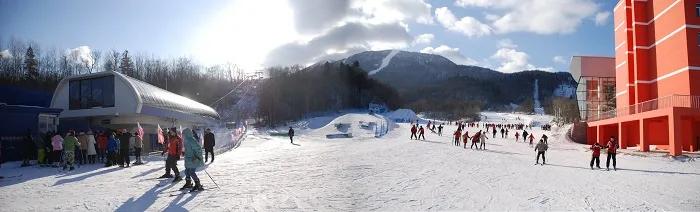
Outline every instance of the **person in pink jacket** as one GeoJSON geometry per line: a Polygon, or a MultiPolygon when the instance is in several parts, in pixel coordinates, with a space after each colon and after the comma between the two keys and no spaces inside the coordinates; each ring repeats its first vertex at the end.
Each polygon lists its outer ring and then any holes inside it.
{"type": "Polygon", "coordinates": [[[55,133],[51,140],[52,140],[52,153],[54,160],[54,167],[58,167],[60,165],[61,161],[61,153],[63,149],[63,145],[62,144],[64,139],[61,137],[59,133],[55,133]]]}

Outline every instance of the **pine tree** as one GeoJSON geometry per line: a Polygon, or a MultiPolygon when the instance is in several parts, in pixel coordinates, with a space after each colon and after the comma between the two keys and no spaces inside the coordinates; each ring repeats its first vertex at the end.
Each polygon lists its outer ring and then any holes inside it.
{"type": "Polygon", "coordinates": [[[26,77],[30,79],[36,79],[38,76],[38,62],[36,58],[33,50],[31,46],[27,49],[27,51],[25,55],[24,66],[26,73],[26,77]]]}
{"type": "Polygon", "coordinates": [[[128,54],[128,52],[129,51],[125,50],[122,57],[121,62],[119,67],[121,71],[121,73],[131,77],[134,77],[134,66],[132,61],[128,54]]]}

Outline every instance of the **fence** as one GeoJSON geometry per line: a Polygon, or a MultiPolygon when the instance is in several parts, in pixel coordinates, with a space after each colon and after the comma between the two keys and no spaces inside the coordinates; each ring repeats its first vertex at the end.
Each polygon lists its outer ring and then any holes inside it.
{"type": "Polygon", "coordinates": [[[673,107],[700,108],[700,96],[682,95],[671,95],[639,103],[625,107],[617,108],[617,109],[601,113],[587,118],[588,121],[595,121],[618,117],[651,111],[661,109],[673,107]]]}

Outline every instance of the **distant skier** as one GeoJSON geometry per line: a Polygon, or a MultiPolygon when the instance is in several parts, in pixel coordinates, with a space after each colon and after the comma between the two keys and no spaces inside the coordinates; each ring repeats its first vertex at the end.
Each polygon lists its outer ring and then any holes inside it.
{"type": "Polygon", "coordinates": [[[454,140],[453,144],[456,146],[459,146],[459,143],[461,135],[461,132],[458,128],[453,135],[454,136],[454,140]]]}
{"type": "Polygon", "coordinates": [[[534,134],[530,134],[528,138],[529,138],[529,145],[532,146],[533,144],[533,140],[535,139],[534,134]]]}
{"type": "Polygon", "coordinates": [[[473,135],[471,139],[472,139],[472,144],[470,145],[470,149],[473,149],[473,147],[476,147],[478,151],[479,148],[478,143],[480,139],[481,136],[483,136],[481,129],[480,131],[473,135]]]}
{"type": "Polygon", "coordinates": [[[88,131],[87,136],[88,134],[87,141],[87,149],[88,161],[91,165],[92,164],[96,163],[97,157],[96,145],[96,141],[93,131],[88,131]]]}
{"type": "Polygon", "coordinates": [[[520,134],[516,131],[515,135],[516,139],[516,143],[517,141],[518,143],[519,139],[520,134]]]}
{"type": "Polygon", "coordinates": [[[506,127],[505,131],[505,135],[507,139],[508,137],[509,131],[506,127]]]}
{"type": "Polygon", "coordinates": [[[541,165],[542,165],[546,164],[545,159],[545,152],[547,151],[548,147],[548,145],[542,140],[541,139],[537,145],[536,144],[535,150],[537,153],[536,165],[537,164],[539,164],[539,158],[541,154],[542,158],[543,161],[541,165]]]}
{"type": "Polygon", "coordinates": [[[495,138],[497,133],[497,131],[494,125],[492,128],[492,138],[495,138]]]}
{"type": "Polygon", "coordinates": [[[438,131],[438,135],[441,136],[442,136],[442,133],[443,125],[441,124],[437,127],[438,131]]]}
{"type": "Polygon", "coordinates": [[[414,136],[417,141],[418,137],[416,133],[417,133],[417,129],[416,125],[412,125],[411,130],[411,138],[409,139],[414,139],[414,136]]]}
{"type": "MultiPolygon", "coordinates": [[[[486,145],[485,147],[486,143],[485,145],[487,139],[488,139],[486,135],[481,136],[479,138],[480,142],[480,146],[482,150],[487,150],[485,149],[486,145]]],[[[494,127],[494,131],[495,133],[495,129],[494,127]]],[[[494,136],[495,138],[495,134],[494,132],[494,136]]]]}
{"type": "Polygon", "coordinates": [[[524,141],[525,143],[528,138],[529,133],[525,130],[524,129],[522,134],[523,138],[523,143],[524,141]]]}
{"type": "Polygon", "coordinates": [[[548,136],[543,133],[542,137],[540,138],[543,139],[544,142],[547,143],[548,143],[548,136]]]}
{"type": "Polygon", "coordinates": [[[194,192],[204,190],[196,173],[196,169],[205,165],[202,159],[202,147],[194,136],[194,134],[191,129],[187,128],[188,129],[183,130],[184,144],[185,153],[184,158],[185,167],[186,183],[180,190],[183,190],[191,188],[190,192],[194,192]],[[192,179],[194,182],[194,187],[192,184],[192,179]]]}
{"type": "Polygon", "coordinates": [[[505,129],[503,128],[501,128],[500,132],[502,136],[502,138],[505,138],[505,129]]]}
{"type": "Polygon", "coordinates": [[[134,134],[135,135],[130,138],[130,142],[132,143],[134,151],[135,157],[135,162],[132,164],[135,165],[139,165],[143,164],[141,154],[143,147],[143,139],[139,136],[139,132],[135,132],[134,134]]]}
{"type": "Polygon", "coordinates": [[[614,137],[610,137],[610,138],[606,146],[607,150],[606,170],[609,170],[610,162],[612,158],[612,162],[614,170],[616,171],[616,152],[619,147],[614,137]]]}
{"type": "Polygon", "coordinates": [[[423,126],[420,126],[419,130],[418,134],[419,132],[418,138],[420,139],[421,137],[424,141],[425,140],[424,131],[424,130],[423,126]]]}
{"type": "Polygon", "coordinates": [[[462,136],[463,144],[463,148],[466,149],[467,144],[468,146],[468,140],[469,142],[470,136],[468,135],[468,131],[465,130],[463,135],[462,136]]]}
{"type": "Polygon", "coordinates": [[[288,135],[290,139],[290,143],[294,144],[293,141],[294,133],[295,133],[292,127],[290,126],[288,131],[288,135]]]}
{"type": "Polygon", "coordinates": [[[208,161],[208,157],[210,153],[211,155],[211,161],[213,164],[214,160],[214,151],[213,151],[215,144],[215,137],[210,128],[207,128],[205,131],[203,145],[204,145],[205,153],[205,158],[204,162],[206,163],[208,161]]]}
{"type": "Polygon", "coordinates": [[[110,133],[109,136],[108,142],[105,149],[106,155],[106,160],[105,167],[110,167],[108,166],[116,165],[119,146],[119,140],[116,138],[114,133],[110,133]]]}
{"type": "Polygon", "coordinates": [[[594,161],[597,168],[600,169],[600,153],[602,146],[597,142],[590,147],[590,148],[592,151],[592,157],[590,163],[590,168],[593,169],[594,161]]]}

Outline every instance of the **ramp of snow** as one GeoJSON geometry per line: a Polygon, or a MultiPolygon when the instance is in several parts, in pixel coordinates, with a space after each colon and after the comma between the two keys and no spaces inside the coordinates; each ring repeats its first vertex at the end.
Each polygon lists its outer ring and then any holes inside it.
{"type": "Polygon", "coordinates": [[[393,57],[400,51],[397,50],[392,50],[382,61],[381,66],[376,69],[369,72],[368,75],[373,75],[377,73],[387,66],[390,62],[393,57]]]}
{"type": "Polygon", "coordinates": [[[374,128],[363,128],[360,123],[361,122],[367,123],[371,122],[380,123],[384,120],[381,118],[364,113],[350,113],[338,117],[333,120],[329,123],[322,127],[318,129],[310,131],[306,136],[318,138],[325,138],[326,135],[330,134],[347,133],[351,133],[354,138],[363,138],[374,137],[375,133],[374,128]],[[335,126],[338,124],[342,124],[346,126],[339,128],[335,126]]]}

